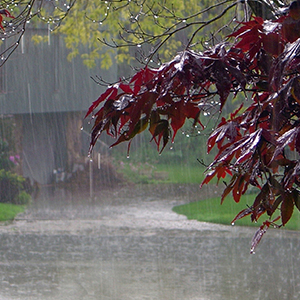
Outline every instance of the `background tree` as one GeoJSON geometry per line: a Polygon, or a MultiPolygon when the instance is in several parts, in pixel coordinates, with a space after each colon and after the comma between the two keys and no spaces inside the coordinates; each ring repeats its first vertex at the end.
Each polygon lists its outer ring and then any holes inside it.
{"type": "MultiPolygon", "coordinates": [[[[111,54],[119,62],[133,63],[137,51],[141,62],[148,59],[153,60],[153,57],[149,58],[149,53],[154,53],[162,59],[171,57],[178,51],[184,49],[189,41],[188,41],[186,32],[193,33],[199,30],[199,26],[205,28],[209,23],[212,24],[211,31],[217,33],[220,27],[226,27],[225,13],[220,14],[223,10],[224,3],[233,1],[226,1],[210,6],[210,1],[155,1],[151,0],[135,1],[122,0],[118,1],[95,1],[77,0],[67,19],[62,24],[58,30],[66,36],[66,45],[71,49],[70,58],[79,54],[78,47],[82,44],[89,46],[89,52],[81,55],[87,65],[93,66],[95,59],[101,58],[104,67],[109,67],[112,63],[112,59],[111,54]],[[105,49],[105,54],[100,52],[105,49]],[[222,21],[218,20],[222,17],[222,21]]],[[[227,22],[233,22],[229,18],[227,22]]],[[[200,45],[202,40],[197,41],[200,45]]]]}
{"type": "MultiPolygon", "coordinates": [[[[34,0],[26,1],[21,0],[17,1],[3,1],[0,8],[4,13],[1,21],[0,36],[3,41],[7,41],[5,49],[1,54],[3,63],[19,44],[27,26],[46,26],[52,32],[59,32],[65,36],[66,46],[71,50],[68,58],[72,59],[80,53],[79,49],[81,45],[88,46],[89,51],[80,55],[88,66],[93,66],[97,58],[103,62],[102,67],[108,68],[116,58],[120,62],[132,63],[138,50],[139,61],[145,61],[151,52],[155,54],[157,59],[166,59],[174,55],[179,51],[184,49],[190,41],[188,37],[197,32],[210,35],[210,40],[215,43],[220,37],[220,32],[224,31],[226,35],[230,32],[228,28],[234,18],[242,20],[240,9],[246,5],[230,0],[221,1],[213,5],[208,1],[168,1],[160,1],[146,0],[138,1],[124,0],[108,1],[86,0],[34,0]],[[231,10],[232,14],[226,14],[227,10],[231,10]]],[[[192,47],[202,49],[205,38],[200,38],[192,47]]],[[[42,36],[35,35],[34,42],[43,42],[42,36]]]]}
{"type": "MultiPolygon", "coordinates": [[[[255,248],[270,225],[277,227],[284,226],[292,216],[294,208],[300,209],[299,133],[300,127],[299,46],[300,2],[295,1],[289,6],[284,6],[283,3],[262,1],[264,9],[253,10],[260,16],[256,16],[244,6],[244,22],[236,22],[236,28],[217,44],[213,38],[200,53],[194,46],[201,30],[210,24],[209,20],[195,22],[198,28],[192,32],[185,49],[171,60],[157,68],[151,68],[151,60],[164,43],[164,39],[160,40],[145,62],[145,66],[134,74],[129,80],[122,80],[110,86],[91,106],[86,115],[92,117],[94,124],[91,137],[90,152],[103,131],[117,139],[112,147],[123,142],[129,142],[128,150],[133,137],[148,128],[160,153],[169,142],[173,142],[176,134],[188,118],[194,121],[192,126],[202,128],[202,117],[208,110],[221,113],[225,105],[232,97],[243,96],[245,101],[238,109],[222,119],[207,141],[208,153],[215,146],[219,151],[211,164],[207,166],[207,175],[202,185],[210,182],[215,177],[225,182],[221,203],[230,192],[237,203],[250,186],[257,189],[257,195],[253,204],[242,211],[233,219],[233,224],[237,219],[250,215],[252,221],[257,221],[263,216],[267,216],[252,240],[251,253],[255,248]],[[270,20],[263,20],[262,15],[271,16],[270,20]]],[[[227,1],[222,3],[222,10],[213,20],[221,18],[226,14],[236,17],[240,3],[227,1]]],[[[166,36],[178,33],[167,29],[166,36]]]]}
{"type": "MultiPolygon", "coordinates": [[[[115,59],[120,62],[132,63],[138,51],[139,61],[146,61],[150,52],[158,59],[167,59],[187,47],[202,50],[205,42],[217,43],[220,38],[230,32],[230,25],[234,26],[233,20],[242,21],[250,15],[249,8],[243,1],[239,2],[228,0],[220,1],[213,5],[208,1],[166,1],[161,2],[150,0],[135,1],[127,0],[103,1],[91,0],[20,0],[16,1],[2,1],[0,8],[0,39],[6,42],[1,53],[2,62],[3,64],[19,44],[27,26],[45,26],[52,32],[59,32],[65,36],[66,45],[71,51],[68,57],[71,59],[79,54],[80,45],[88,46],[88,53],[81,53],[83,61],[89,66],[94,66],[95,60],[100,58],[104,68],[109,68],[115,59]],[[193,45],[190,36],[201,33],[193,45]],[[205,35],[210,37],[205,39],[205,35]],[[114,48],[118,49],[117,53],[114,48]]],[[[282,2],[254,1],[247,1],[259,17],[263,14],[274,17],[278,8],[284,6],[282,2]]],[[[36,35],[32,40],[39,42],[43,41],[43,37],[36,35]]]]}

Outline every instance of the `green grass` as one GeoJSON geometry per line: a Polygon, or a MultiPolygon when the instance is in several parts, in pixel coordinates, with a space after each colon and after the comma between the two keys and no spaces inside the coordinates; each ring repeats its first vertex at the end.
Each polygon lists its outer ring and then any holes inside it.
{"type": "MultiPolygon", "coordinates": [[[[230,225],[235,216],[248,205],[250,205],[254,202],[255,195],[244,195],[239,203],[235,203],[231,197],[227,197],[224,201],[222,205],[220,205],[220,197],[213,198],[196,202],[189,203],[184,205],[176,206],[173,209],[173,211],[179,214],[185,215],[189,219],[190,219],[221,224],[230,225]]],[[[300,230],[300,215],[299,210],[295,209],[292,217],[288,223],[283,227],[291,230],[300,230]]],[[[264,220],[265,220],[269,217],[267,215],[263,215],[258,221],[257,223],[251,222],[250,217],[251,216],[247,216],[235,222],[236,225],[247,226],[260,226],[264,220]]]]}
{"type": "Polygon", "coordinates": [[[16,216],[18,214],[24,211],[25,210],[25,206],[21,205],[17,205],[4,203],[0,203],[0,222],[4,221],[8,221],[13,220],[16,216]]]}
{"type": "MultiPolygon", "coordinates": [[[[169,164],[157,164],[153,165],[144,163],[127,163],[123,164],[123,168],[118,170],[123,174],[124,178],[132,182],[137,183],[178,183],[201,184],[206,175],[204,174],[205,168],[195,161],[195,164],[188,164],[190,165],[180,163],[176,164],[175,163],[169,164]]],[[[212,180],[212,183],[216,183],[216,181],[212,180]]]]}
{"type": "Polygon", "coordinates": [[[201,184],[201,183],[205,177],[204,171],[206,169],[197,162],[195,162],[195,164],[174,164],[167,165],[163,164],[155,165],[155,170],[158,172],[164,172],[168,173],[168,177],[165,181],[165,182],[172,183],[182,183],[197,184],[201,184]]]}

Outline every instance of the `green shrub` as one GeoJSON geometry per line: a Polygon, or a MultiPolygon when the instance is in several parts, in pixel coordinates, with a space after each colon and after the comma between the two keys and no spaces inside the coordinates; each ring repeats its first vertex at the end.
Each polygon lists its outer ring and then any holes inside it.
{"type": "Polygon", "coordinates": [[[24,201],[29,201],[30,195],[28,195],[25,191],[24,182],[25,184],[25,178],[16,174],[12,173],[12,172],[1,169],[0,172],[0,202],[5,203],[22,204],[20,203],[25,204],[24,201]]]}
{"type": "Polygon", "coordinates": [[[21,205],[26,205],[30,203],[32,199],[30,195],[25,191],[22,191],[14,198],[12,203],[14,204],[21,205]]]}

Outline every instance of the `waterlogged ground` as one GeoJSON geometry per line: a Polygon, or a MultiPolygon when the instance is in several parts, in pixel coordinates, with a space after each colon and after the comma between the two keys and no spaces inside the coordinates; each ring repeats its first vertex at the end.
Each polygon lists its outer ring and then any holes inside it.
{"type": "Polygon", "coordinates": [[[287,300],[300,298],[300,238],[298,232],[271,230],[264,238],[255,255],[249,255],[249,244],[255,229],[216,225],[189,220],[172,212],[172,206],[219,194],[215,187],[199,192],[197,186],[144,186],[121,187],[112,191],[106,190],[94,192],[94,199],[90,199],[89,193],[75,191],[42,189],[39,196],[25,214],[20,215],[12,224],[0,226],[0,300],[29,299],[35,300],[72,299],[90,300],[94,299],[131,300],[156,299],[213,300],[217,299],[228,300],[240,299],[287,300]]]}

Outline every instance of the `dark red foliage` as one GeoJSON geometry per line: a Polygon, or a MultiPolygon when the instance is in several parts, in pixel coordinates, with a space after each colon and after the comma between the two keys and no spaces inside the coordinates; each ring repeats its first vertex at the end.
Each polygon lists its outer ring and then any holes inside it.
{"type": "Polygon", "coordinates": [[[251,247],[250,252],[251,254],[255,253],[255,250],[257,246],[261,240],[263,236],[266,232],[268,228],[272,225],[275,227],[277,227],[275,223],[275,222],[279,220],[279,217],[278,217],[272,221],[266,220],[260,227],[256,232],[252,239],[251,243],[251,247]]]}
{"type": "MultiPolygon", "coordinates": [[[[250,214],[252,221],[257,221],[265,213],[270,219],[276,210],[280,211],[281,226],[286,224],[292,216],[294,205],[298,210],[300,206],[300,165],[299,161],[300,147],[300,49],[298,23],[290,14],[274,21],[265,21],[260,18],[255,18],[248,22],[242,23],[239,29],[229,36],[235,40],[231,45],[222,43],[207,51],[200,53],[187,50],[177,55],[173,60],[157,69],[145,68],[136,73],[129,83],[121,82],[110,87],[92,104],[87,114],[94,117],[90,152],[103,130],[117,139],[113,146],[125,141],[130,141],[139,133],[148,128],[160,152],[164,149],[168,142],[174,138],[187,119],[192,119],[194,125],[201,124],[200,117],[203,109],[214,96],[219,98],[219,108],[221,112],[230,94],[249,93],[252,101],[247,108],[241,107],[228,117],[223,119],[208,139],[207,146],[208,153],[216,145],[218,152],[213,162],[209,165],[206,177],[201,185],[207,184],[216,176],[219,180],[229,175],[231,179],[224,190],[221,201],[231,192],[235,201],[239,202],[242,195],[252,186],[258,188],[258,194],[252,205],[239,213],[232,222],[250,214]]],[[[265,221],[253,239],[251,251],[253,251],[268,227],[279,219],[265,221]]]]}
{"type": "Polygon", "coordinates": [[[3,15],[9,18],[14,18],[7,9],[0,9],[0,27],[3,31],[5,30],[2,24],[3,20],[3,16],[1,15],[3,15]]]}
{"type": "Polygon", "coordinates": [[[225,45],[218,45],[217,47],[204,53],[196,53],[188,50],[180,54],[170,62],[155,70],[146,67],[134,75],[129,83],[120,82],[110,87],[92,104],[87,113],[86,117],[92,114],[95,120],[92,135],[91,150],[99,136],[104,131],[118,139],[114,145],[124,141],[130,141],[135,135],[148,128],[161,151],[172,136],[172,141],[177,132],[183,125],[187,119],[192,119],[195,125],[200,122],[201,104],[205,104],[208,95],[219,94],[221,110],[233,88],[239,87],[245,89],[246,79],[243,71],[245,67],[244,60],[244,55],[240,49],[226,50],[225,45]],[[216,88],[216,92],[207,91],[213,84],[216,88]],[[105,104],[96,112],[101,103],[105,104]]]}

